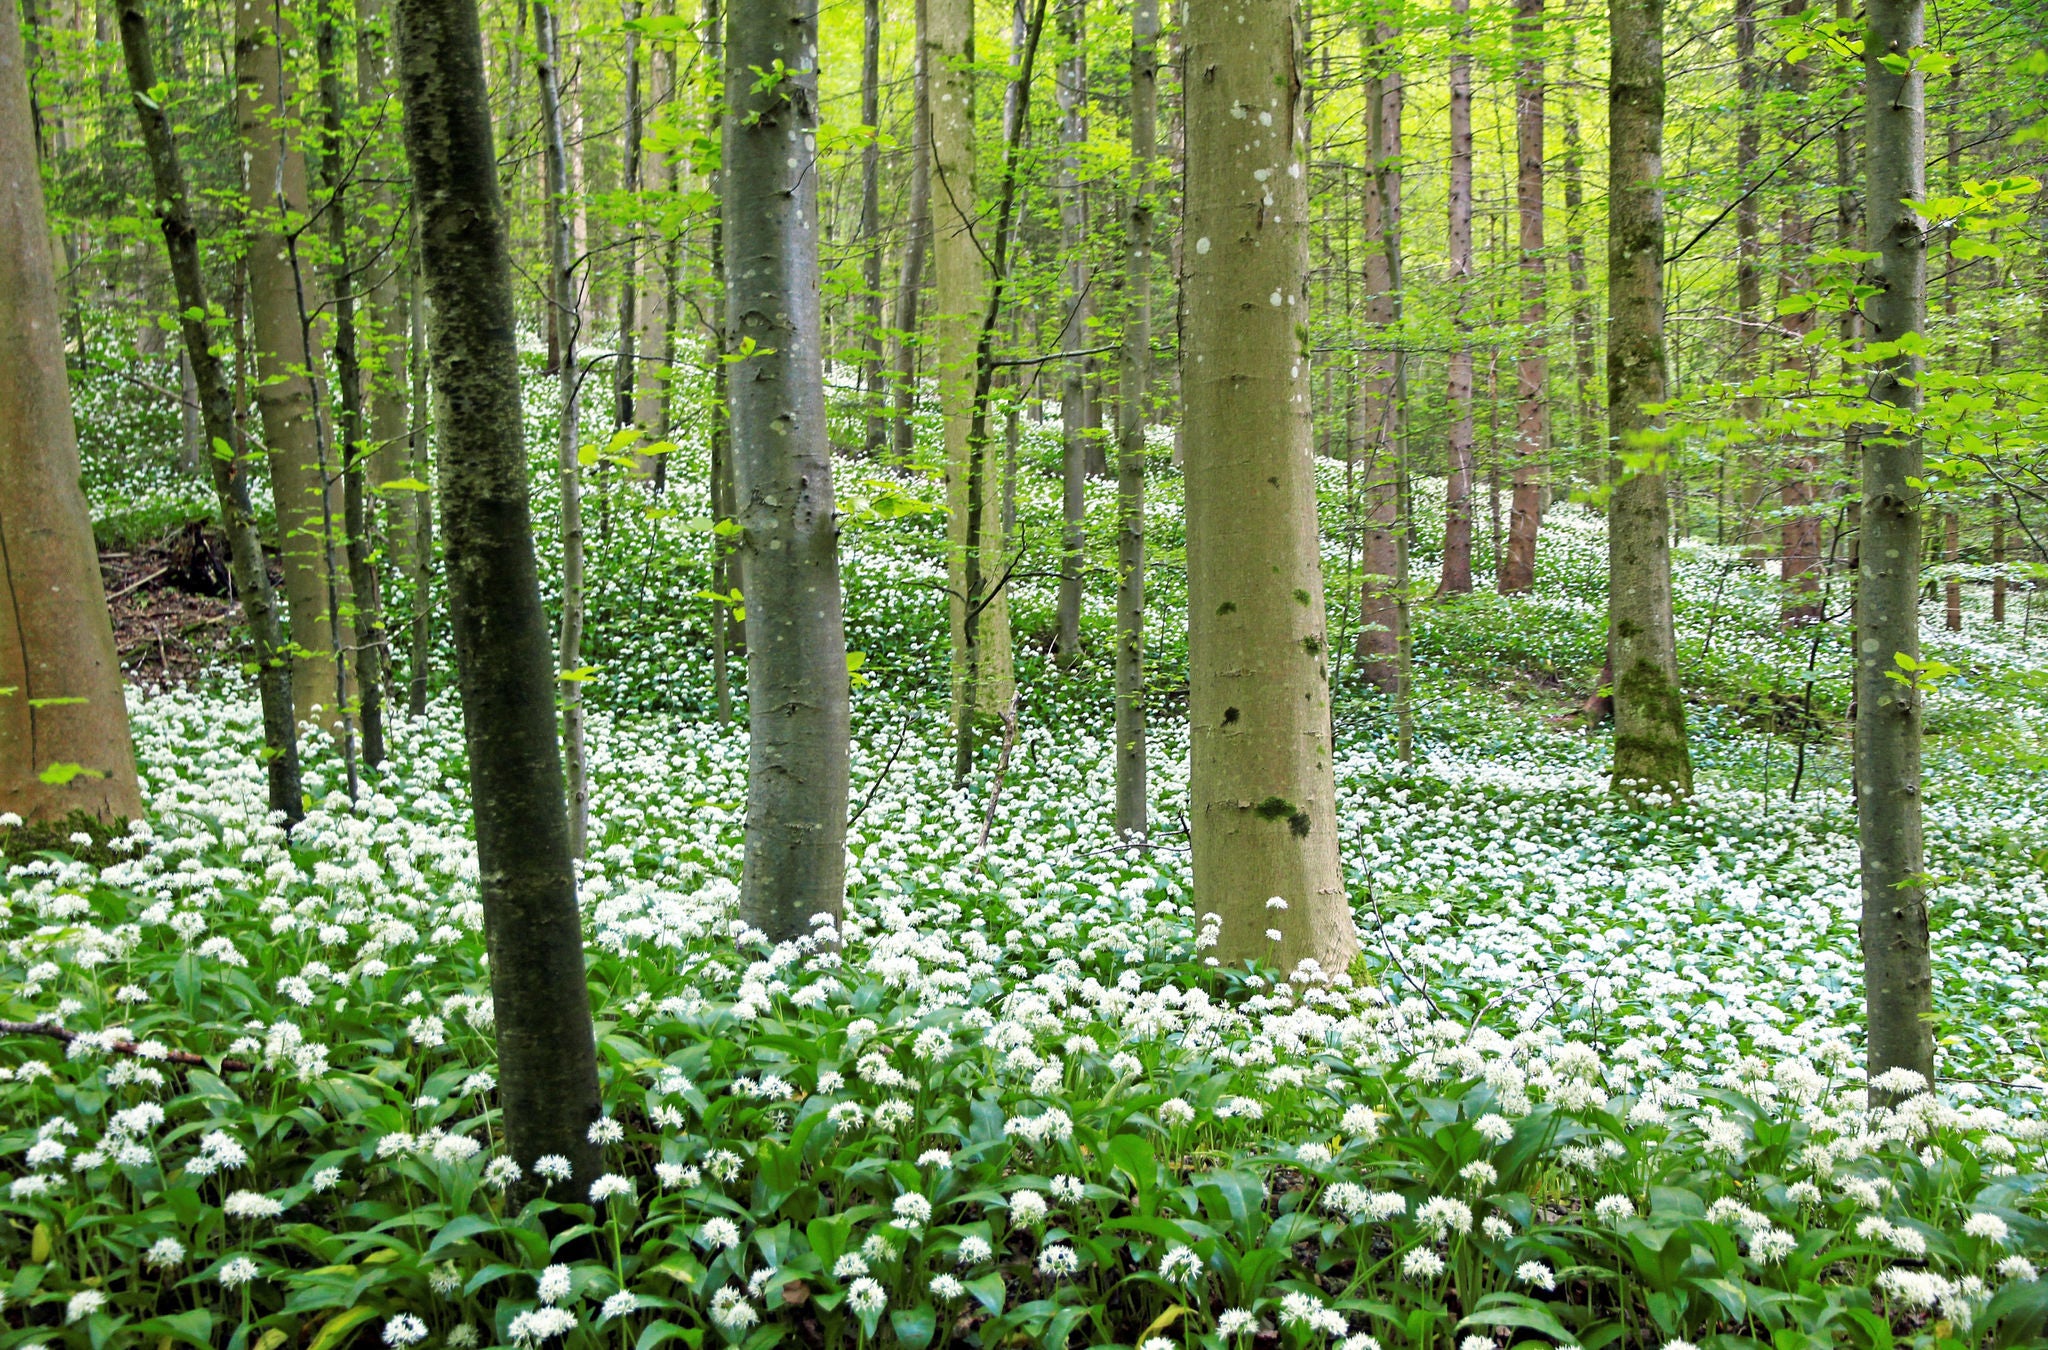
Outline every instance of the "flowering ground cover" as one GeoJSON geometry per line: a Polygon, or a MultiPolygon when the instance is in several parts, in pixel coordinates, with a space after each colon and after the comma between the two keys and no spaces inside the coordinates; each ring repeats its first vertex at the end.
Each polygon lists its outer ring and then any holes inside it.
{"type": "MultiPolygon", "coordinates": [[[[495,1112],[490,1002],[453,700],[395,729],[393,763],[351,804],[331,752],[310,767],[317,807],[289,839],[264,816],[254,705],[232,682],[135,698],[151,817],[126,837],[11,858],[0,900],[1,1345],[301,1347],[392,1345],[1071,1347],[1232,1350],[1565,1344],[1599,1347],[2029,1345],[2048,1339],[2042,1107],[2048,781],[2039,767],[2038,665],[2018,633],[1927,636],[1959,672],[1936,698],[1927,799],[1944,1084],[1888,1112],[1863,1109],[1853,816],[1843,784],[1839,652],[1776,628],[1769,585],[1703,545],[1679,553],[1702,791],[1690,804],[1626,815],[1604,797],[1605,743],[1550,721],[1572,698],[1532,679],[1597,666],[1599,529],[1570,506],[1554,513],[1538,595],[1433,608],[1421,623],[1418,761],[1397,762],[1376,696],[1346,690],[1337,724],[1345,858],[1366,954],[1354,970],[1317,983],[1213,965],[1177,830],[1185,786],[1174,690],[1173,483],[1162,474],[1153,848],[1113,837],[1103,671],[1057,676],[1027,655],[1028,712],[1004,781],[950,785],[950,746],[917,681],[942,620],[916,513],[849,522],[849,622],[871,683],[858,691],[849,909],[839,930],[771,950],[735,926],[745,735],[707,720],[707,664],[624,620],[655,559],[702,556],[688,493],[651,513],[621,503],[597,588],[594,844],[582,885],[605,1096],[600,1176],[541,1162],[546,1199],[514,1211],[495,1112]]],[[[1027,580],[1017,602],[1023,634],[1051,595],[1027,580]]],[[[1019,512],[1043,526],[1052,498],[1027,484],[1019,512]]]]}

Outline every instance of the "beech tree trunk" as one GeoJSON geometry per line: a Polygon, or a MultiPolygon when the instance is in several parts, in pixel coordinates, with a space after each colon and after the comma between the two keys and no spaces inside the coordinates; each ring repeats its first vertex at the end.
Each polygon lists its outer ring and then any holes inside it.
{"type": "Polygon", "coordinates": [[[1505,552],[1497,583],[1502,594],[1526,592],[1533,586],[1548,440],[1548,364],[1543,329],[1547,318],[1544,201],[1545,87],[1543,45],[1543,0],[1518,0],[1513,34],[1518,48],[1516,97],[1517,191],[1524,346],[1517,363],[1518,399],[1512,497],[1505,552]]]}
{"type": "Polygon", "coordinates": [[[910,152],[910,185],[905,224],[905,241],[892,328],[895,340],[892,447],[897,457],[910,457],[915,445],[911,418],[916,401],[919,301],[931,233],[931,138],[928,0],[915,0],[916,17],[910,152]]]}
{"type": "Polygon", "coordinates": [[[842,905],[848,784],[849,685],[843,629],[833,486],[823,381],[816,175],[788,146],[811,143],[817,128],[817,17],[808,0],[757,0],[728,9],[723,166],[728,358],[754,353],[732,365],[732,450],[746,597],[749,746],[748,805],[739,917],[777,943],[804,937],[822,914],[836,923],[842,905]],[[756,74],[780,58],[796,73],[762,90],[756,74]]]}
{"type": "Polygon", "coordinates": [[[1609,513],[1609,637],[1615,727],[1614,790],[1637,799],[1690,795],[1692,775],[1676,656],[1669,546],[1670,518],[1661,428],[1644,407],[1664,400],[1666,388],[1662,270],[1664,242],[1661,150],[1664,118],[1663,0],[1608,0],[1611,38],[1609,125],[1609,310],[1608,387],[1612,490],[1609,513]]]}
{"type": "Polygon", "coordinates": [[[60,822],[78,812],[109,824],[140,818],[142,807],[119,663],[80,468],[65,360],[61,308],[28,94],[28,72],[14,0],[0,0],[0,352],[0,526],[0,808],[31,822],[60,822]]]}
{"type": "MultiPolygon", "coordinates": [[[[1780,472],[1780,576],[1785,588],[1780,621],[1786,627],[1802,626],[1821,619],[1821,522],[1816,510],[1820,461],[1811,437],[1789,435],[1780,472]]],[[[1813,283],[1811,259],[1813,232],[1808,200],[1813,190],[1812,176],[1797,159],[1796,144],[1788,147],[1788,162],[1781,172],[1789,197],[1780,221],[1781,262],[1778,291],[1783,300],[1810,290],[1813,283]]],[[[1787,308],[1778,320],[1781,340],[1780,368],[1809,380],[1815,373],[1812,350],[1807,345],[1813,329],[1814,309],[1787,308]]],[[[1785,62],[1781,69],[1782,87],[1795,109],[1805,109],[1811,68],[1802,60],[1785,62]]],[[[1789,20],[1804,12],[1807,0],[1788,0],[1782,11],[1789,20]]]]}
{"type": "Polygon", "coordinates": [[[212,313],[200,263],[197,233],[169,120],[156,96],[158,82],[142,0],[119,0],[119,21],[126,71],[150,168],[153,204],[163,235],[177,299],[184,350],[192,368],[207,443],[211,477],[229,547],[231,579],[250,634],[263,721],[269,809],[290,824],[304,815],[290,659],[278,603],[269,579],[262,541],[255,524],[248,483],[248,456],[235,453],[242,440],[234,411],[247,404],[232,392],[207,319],[212,313]]]}
{"type": "Polygon", "coordinates": [[[579,453],[580,374],[577,355],[581,319],[576,267],[581,250],[576,247],[559,77],[560,46],[557,22],[548,5],[535,0],[533,14],[539,50],[538,83],[541,96],[548,196],[547,231],[559,337],[557,450],[563,547],[562,608],[557,655],[562,712],[561,731],[566,766],[570,847],[574,857],[584,857],[587,847],[589,792],[582,698],[581,648],[585,603],[585,558],[579,453]]]}
{"type": "Polygon", "coordinates": [[[990,280],[984,254],[1000,247],[978,210],[974,126],[974,0],[925,0],[928,20],[925,53],[930,106],[937,363],[948,491],[952,717],[958,741],[975,720],[1007,716],[1014,694],[1008,608],[1007,555],[998,492],[1004,470],[1000,438],[988,437],[972,447],[978,346],[990,280]],[[970,611],[975,615],[974,649],[970,660],[968,622],[970,611]],[[976,585],[969,590],[970,552],[976,585]],[[979,452],[978,472],[969,450],[979,452]]]}
{"type": "MultiPolygon", "coordinates": [[[[1070,350],[1091,346],[1091,280],[1085,252],[1086,204],[1080,180],[1080,155],[1088,135],[1086,71],[1083,24],[1085,0],[1060,0],[1059,26],[1064,56],[1056,71],[1056,88],[1064,151],[1055,169],[1053,189],[1060,202],[1060,247],[1065,259],[1065,296],[1069,315],[1059,341],[1070,350]]],[[[1062,531],[1059,586],[1056,607],[1056,655],[1061,666],[1071,665],[1081,657],[1080,631],[1086,542],[1085,493],[1089,440],[1089,358],[1079,357],[1066,361],[1062,385],[1062,531]]]]}
{"type": "Polygon", "coordinates": [[[1118,397],[1118,566],[1115,714],[1117,830],[1126,838],[1144,838],[1149,827],[1144,648],[1146,431],[1150,413],[1154,183],[1159,22],[1158,0],[1133,0],[1129,106],[1131,185],[1126,225],[1125,318],[1118,397]]]}
{"type": "Polygon", "coordinates": [[[294,230],[310,216],[305,154],[289,137],[300,116],[280,51],[283,23],[272,0],[236,0],[237,120],[243,147],[250,214],[247,260],[256,373],[255,398],[268,451],[293,654],[293,687],[298,721],[319,723],[339,733],[347,716],[346,675],[338,654],[354,647],[347,625],[336,631],[332,597],[347,588],[332,568],[342,524],[339,469],[324,453],[311,374],[315,358],[302,320],[301,291],[306,290],[304,314],[323,310],[295,256],[294,230]]]}
{"type": "Polygon", "coordinates": [[[1471,41],[1468,0],[1451,0],[1455,31],[1452,38],[1449,109],[1451,154],[1448,206],[1449,285],[1453,292],[1453,338],[1448,363],[1449,429],[1445,540],[1440,589],[1458,595],[1472,590],[1472,551],[1474,471],[1473,362],[1469,309],[1473,267],[1472,222],[1473,164],[1471,41]]]}
{"type": "Polygon", "coordinates": [[[866,129],[862,157],[862,201],[861,232],[865,253],[863,274],[865,323],[861,384],[865,414],[863,440],[865,453],[879,454],[887,443],[888,425],[884,387],[883,237],[880,215],[880,57],[882,41],[881,0],[863,0],[862,121],[866,129]]]}
{"type": "MultiPolygon", "coordinates": [[[[660,233],[653,244],[638,251],[640,275],[634,310],[637,329],[633,375],[631,421],[642,433],[642,445],[665,442],[670,432],[668,373],[674,362],[671,303],[674,240],[660,233]]],[[[676,97],[676,56],[672,40],[653,41],[648,63],[650,73],[649,109],[658,110],[676,97]]],[[[643,147],[642,182],[647,191],[673,195],[678,185],[678,162],[658,144],[643,147]]],[[[666,456],[636,455],[643,463],[637,472],[660,488],[666,477],[666,456]]],[[[657,18],[672,18],[675,0],[658,0],[653,10],[657,18]]]]}
{"type": "MultiPolygon", "coordinates": [[[[1873,363],[1872,422],[1884,430],[1864,441],[1855,679],[1857,718],[1854,743],[1862,882],[1861,938],[1866,992],[1869,1078],[1899,1067],[1933,1080],[1932,977],[1921,812],[1921,695],[1896,658],[1918,661],[1923,449],[1918,432],[1920,359],[1909,347],[1873,363]]],[[[1867,245],[1876,256],[1863,280],[1877,289],[1862,304],[1868,342],[1889,345],[1926,331],[1926,243],[1924,225],[1912,204],[1926,196],[1924,79],[1909,55],[1926,42],[1923,0],[1870,0],[1864,38],[1867,245]],[[1888,68],[1903,59],[1904,74],[1888,68]]],[[[1872,1085],[1873,1105],[1904,1095],[1872,1085]]]]}
{"type": "MultiPolygon", "coordinates": [[[[1605,483],[1606,448],[1600,434],[1600,411],[1596,401],[1597,367],[1595,340],[1595,303],[1587,272],[1584,224],[1584,152],[1575,98],[1564,99],[1563,156],[1567,278],[1572,298],[1572,329],[1576,451],[1591,482],[1605,483]]],[[[1575,50],[1569,25],[1565,29],[1566,80],[1575,80],[1575,50]]]]}
{"type": "Polygon", "coordinates": [[[1354,651],[1362,677],[1386,694],[1398,698],[1401,687],[1401,656],[1406,624],[1406,557],[1404,413],[1398,387],[1400,354],[1393,349],[1400,310],[1403,76],[1399,64],[1399,30],[1382,21],[1370,32],[1374,73],[1368,83],[1368,132],[1372,175],[1363,203],[1365,317],[1369,342],[1381,348],[1367,354],[1366,373],[1358,403],[1366,514],[1361,553],[1362,567],[1360,626],[1354,651]]]}
{"type": "MultiPolygon", "coordinates": [[[[392,239],[392,249],[371,271],[359,333],[365,352],[369,488],[376,499],[383,546],[394,571],[410,576],[415,569],[423,494],[416,489],[393,489],[384,485],[408,479],[426,481],[412,469],[408,411],[407,299],[405,278],[410,266],[397,246],[402,220],[389,177],[401,170],[391,157],[374,149],[362,159],[371,172],[359,200],[366,200],[366,221],[373,236],[392,239]]],[[[393,93],[388,0],[356,0],[357,101],[361,107],[382,107],[393,93]]],[[[415,607],[425,602],[415,595],[415,607]]]]}
{"type": "MultiPolygon", "coordinates": [[[[1762,328],[1761,185],[1757,180],[1762,135],[1757,115],[1763,86],[1756,55],[1755,0],[1734,0],[1733,20],[1737,59],[1738,99],[1741,105],[1735,145],[1738,191],[1745,194],[1736,204],[1736,379],[1745,385],[1759,377],[1762,328]]],[[[1746,448],[1737,461],[1735,490],[1738,541],[1751,561],[1761,563],[1765,554],[1762,515],[1770,485],[1760,450],[1746,448]]],[[[1736,401],[1737,418],[1754,427],[1761,420],[1762,401],[1753,394],[1742,394],[1736,401]]]]}
{"type": "Polygon", "coordinates": [[[600,1171],[600,1153],[587,1134],[601,1107],[555,713],[555,672],[533,549],[517,354],[512,274],[484,80],[483,51],[474,0],[394,0],[406,139],[428,294],[449,592],[468,752],[505,1134],[511,1157],[527,1171],[526,1193],[540,1189],[533,1167],[541,1155],[560,1154],[573,1168],[561,1197],[582,1202],[600,1171]]]}
{"type": "Polygon", "coordinates": [[[1308,217],[1299,33],[1293,0],[1216,0],[1189,7],[1184,33],[1187,144],[1183,313],[1191,756],[1190,798],[1195,904],[1223,917],[1216,958],[1231,964],[1253,959],[1288,973],[1312,960],[1328,975],[1348,970],[1358,947],[1339,862],[1331,759],[1327,646],[1307,368],[1297,330],[1307,319],[1308,217]]]}

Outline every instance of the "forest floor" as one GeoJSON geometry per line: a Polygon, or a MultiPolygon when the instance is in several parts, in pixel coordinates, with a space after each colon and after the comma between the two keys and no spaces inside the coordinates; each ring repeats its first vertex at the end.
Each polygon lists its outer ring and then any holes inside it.
{"type": "MultiPolygon", "coordinates": [[[[1693,540],[1676,550],[1681,648],[1701,788],[1689,804],[1631,814],[1605,795],[1606,734],[1557,723],[1599,669],[1602,530],[1580,506],[1551,513],[1533,596],[1468,596],[1418,608],[1417,757],[1397,760],[1385,701],[1340,678],[1336,735],[1343,855],[1371,981],[1299,988],[1207,965],[1187,871],[1178,482],[1161,457],[1153,486],[1153,840],[1133,849],[1112,833],[1107,586],[1090,584],[1090,661],[1058,673],[1038,653],[1052,584],[1027,578],[1014,596],[1024,723],[999,792],[993,762],[956,789],[943,727],[937,514],[898,508],[931,484],[875,465],[842,466],[849,645],[859,650],[847,910],[837,947],[759,948],[732,927],[744,814],[745,732],[712,716],[707,601],[701,490],[597,493],[592,597],[592,850],[580,881],[605,1093],[605,1176],[558,1178],[523,1216],[502,1198],[490,1004],[453,696],[394,726],[392,757],[351,804],[333,746],[308,745],[309,817],[288,839],[264,818],[254,699],[225,669],[132,700],[151,816],[105,867],[53,855],[9,869],[0,898],[0,1018],[73,1032],[0,1035],[6,1288],[0,1348],[46,1339],[256,1346],[433,1343],[774,1345],[1254,1347],[1569,1344],[1591,1347],[2032,1344],[2048,1333],[2043,1099],[2048,1093],[2048,666],[2027,621],[1994,629],[1974,600],[1960,635],[1927,622],[1927,647],[1957,669],[1931,701],[1926,793],[1943,1088],[1894,1113],[1863,1108],[1855,832],[1844,767],[1847,664],[1836,636],[1779,627],[1775,584],[1726,550],[1693,540]],[[587,1224],[550,1243],[546,1206],[587,1224]]],[[[1023,547],[1047,557],[1058,536],[1055,437],[1032,428],[1018,490],[1023,547]]],[[[1325,479],[1326,565],[1341,596],[1350,512],[1336,468],[1325,479]]],[[[103,464],[95,499],[156,520],[183,486],[113,491],[103,464]]],[[[1111,485],[1091,485],[1093,577],[1107,572],[1111,485]]],[[[671,481],[702,482],[701,446],[682,449],[671,481]]],[[[118,589],[157,564],[128,558],[118,589]]]]}

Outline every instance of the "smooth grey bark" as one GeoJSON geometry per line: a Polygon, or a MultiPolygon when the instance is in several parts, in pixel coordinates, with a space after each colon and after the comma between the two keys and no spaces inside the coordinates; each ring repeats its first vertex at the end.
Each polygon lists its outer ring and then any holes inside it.
{"type": "Polygon", "coordinates": [[[181,333],[196,385],[212,481],[229,547],[231,577],[251,636],[264,729],[264,754],[270,810],[295,823],[304,813],[292,685],[292,668],[277,597],[270,583],[264,553],[251,506],[246,458],[233,452],[241,439],[235,425],[235,400],[206,319],[212,313],[200,264],[197,232],[170,122],[154,94],[158,84],[142,0],[119,0],[118,13],[125,65],[151,174],[152,202],[164,238],[180,314],[181,333]]]}
{"type": "MultiPolygon", "coordinates": [[[[1084,30],[1085,0],[1060,0],[1058,27],[1063,53],[1055,75],[1056,101],[1061,114],[1062,155],[1055,168],[1053,190],[1060,200],[1060,248],[1066,259],[1064,284],[1068,316],[1062,344],[1072,350],[1091,347],[1091,276],[1085,250],[1086,202],[1080,178],[1079,155],[1088,135],[1086,65],[1084,30]]],[[[1085,501],[1089,432],[1089,359],[1083,356],[1065,361],[1062,383],[1062,524],[1059,581],[1056,602],[1056,654],[1059,665],[1070,666],[1081,658],[1081,619],[1086,538],[1085,501]]]]}
{"type": "Polygon", "coordinates": [[[885,380],[883,350],[883,240],[880,215],[880,98],[881,0],[864,0],[861,99],[865,142],[862,153],[861,235],[865,250],[863,277],[866,323],[861,345],[864,351],[861,383],[864,411],[863,446],[868,454],[878,454],[885,448],[888,432],[883,390],[885,380]]]}
{"type": "Polygon", "coordinates": [[[916,397],[917,334],[920,292],[930,250],[931,217],[930,204],[931,175],[929,73],[926,63],[927,37],[927,0],[915,0],[915,28],[909,198],[906,211],[904,248],[892,326],[895,331],[892,448],[897,456],[908,457],[915,447],[911,419],[916,397]]]}
{"type": "Polygon", "coordinates": [[[1662,147],[1664,114],[1663,0],[1608,0],[1611,43],[1609,110],[1609,301],[1608,392],[1612,490],[1609,506],[1609,646],[1615,719],[1614,790],[1633,797],[1690,795],[1692,776],[1676,657],[1669,547],[1670,513],[1663,462],[1667,452],[1658,423],[1643,410],[1665,398],[1662,147]]]}
{"type": "Polygon", "coordinates": [[[1517,206],[1524,344],[1517,360],[1517,411],[1511,507],[1506,545],[1497,576],[1498,589],[1504,594],[1527,592],[1533,587],[1549,437],[1547,352],[1544,329],[1547,320],[1544,197],[1545,81],[1543,0],[1517,0],[1513,34],[1517,60],[1516,88],[1517,206]]]}
{"type": "Polygon", "coordinates": [[[1452,349],[1448,357],[1447,396],[1449,407],[1448,467],[1445,538],[1440,589],[1449,594],[1469,593],[1472,588],[1472,551],[1474,472],[1473,362],[1470,307],[1474,268],[1472,228],[1474,158],[1472,120],[1472,31],[1469,18],[1469,0],[1452,0],[1451,11],[1457,28],[1452,37],[1449,114],[1451,146],[1447,225],[1451,288],[1454,296],[1452,349]]]}
{"type": "Polygon", "coordinates": [[[1154,187],[1159,23],[1158,0],[1133,0],[1129,106],[1131,185],[1126,222],[1125,315],[1118,398],[1118,568],[1115,697],[1116,827],[1125,838],[1143,838],[1148,830],[1148,778],[1144,656],[1146,431],[1150,412],[1154,187]]]}
{"type": "Polygon", "coordinates": [[[1239,0],[1190,6],[1184,31],[1187,151],[1182,364],[1185,418],[1191,768],[1189,799],[1195,903],[1223,917],[1216,957],[1232,964],[1253,958],[1291,975],[1306,960],[1330,975],[1349,970],[1357,938],[1339,861],[1331,756],[1327,635],[1317,521],[1308,368],[1301,351],[1308,287],[1308,207],[1298,17],[1293,0],[1239,0]]]}
{"type": "Polygon", "coordinates": [[[817,17],[809,0],[755,0],[730,7],[727,19],[723,199],[733,469],[746,604],[749,772],[740,918],[776,943],[804,937],[821,916],[838,920],[843,900],[848,777],[849,699],[830,447],[824,400],[816,181],[807,158],[789,149],[813,144],[817,128],[817,17]],[[756,74],[781,60],[792,72],[765,89],[756,74]]]}
{"type": "Polygon", "coordinates": [[[511,1156],[532,1176],[536,1158],[556,1153],[572,1163],[568,1195],[581,1200],[598,1173],[600,1153],[587,1134],[600,1109],[594,1042],[556,726],[553,654],[534,558],[515,333],[516,319],[505,212],[498,183],[476,0],[394,0],[406,141],[428,298],[446,569],[468,752],[505,1131],[511,1156]]]}
{"type": "MultiPolygon", "coordinates": [[[[1908,349],[1873,362],[1872,417],[1862,443],[1862,513],[1858,560],[1855,761],[1861,866],[1861,926],[1868,1032],[1867,1066],[1872,1103],[1892,1102],[1902,1094],[1875,1086],[1875,1080],[1893,1068],[1912,1070],[1932,1084],[1935,1065],[1930,1015],[1933,991],[1921,811],[1921,693],[1900,660],[1918,661],[1923,449],[1918,431],[1920,358],[1908,349]]],[[[1925,198],[1925,83],[1910,55],[1925,43],[1923,0],[1870,0],[1865,31],[1866,250],[1877,255],[1863,279],[1877,290],[1862,303],[1866,342],[1890,345],[1926,331],[1926,226],[1910,203],[1925,198]],[[1904,60],[1903,75],[1886,65],[1904,60]]]]}
{"type": "MultiPolygon", "coordinates": [[[[1371,353],[1358,405],[1366,509],[1361,552],[1360,625],[1353,652],[1363,679],[1406,708],[1403,653],[1407,624],[1407,522],[1405,514],[1405,418],[1402,353],[1391,349],[1371,353]]],[[[1389,346],[1401,311],[1402,187],[1402,126],[1406,87],[1399,61],[1399,27],[1382,17],[1369,32],[1374,73],[1369,77],[1367,103],[1371,182],[1363,198],[1365,322],[1379,333],[1379,345],[1389,346]]]]}
{"type": "Polygon", "coordinates": [[[581,645],[585,614],[585,535],[581,498],[582,479],[579,455],[580,372],[576,358],[581,319],[575,268],[582,251],[576,247],[559,73],[561,56],[557,21],[548,5],[535,0],[532,10],[539,53],[537,80],[540,93],[547,181],[547,229],[553,297],[559,337],[557,451],[563,549],[562,608],[558,642],[561,730],[567,773],[571,854],[581,859],[587,851],[589,791],[582,696],[581,645]]]}

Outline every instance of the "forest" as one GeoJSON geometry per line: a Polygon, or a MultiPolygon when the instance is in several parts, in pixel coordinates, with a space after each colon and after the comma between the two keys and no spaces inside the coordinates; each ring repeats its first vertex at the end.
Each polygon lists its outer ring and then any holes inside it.
{"type": "Polygon", "coordinates": [[[2048,5],[2023,0],[0,0],[0,1350],[350,1350],[498,1346],[571,1350],[1986,1350],[2048,1344],[2048,641],[2048,258],[2048,5]]]}

